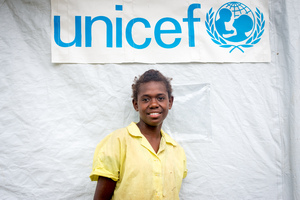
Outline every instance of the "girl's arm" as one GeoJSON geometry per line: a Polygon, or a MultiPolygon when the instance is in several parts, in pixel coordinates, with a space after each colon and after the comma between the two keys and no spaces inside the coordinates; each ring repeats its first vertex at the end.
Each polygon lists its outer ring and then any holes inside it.
{"type": "Polygon", "coordinates": [[[99,176],[98,180],[94,197],[94,200],[111,200],[111,199],[113,195],[116,184],[116,182],[109,178],[104,177],[100,176],[99,176]]]}

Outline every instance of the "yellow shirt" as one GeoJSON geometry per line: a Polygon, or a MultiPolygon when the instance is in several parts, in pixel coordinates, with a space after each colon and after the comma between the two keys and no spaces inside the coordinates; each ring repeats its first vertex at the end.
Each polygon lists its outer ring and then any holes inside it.
{"type": "Polygon", "coordinates": [[[187,175],[186,162],[186,157],[183,148],[172,139],[171,137],[161,130],[162,135],[159,149],[156,154],[149,142],[141,133],[136,124],[132,122],[128,127],[114,131],[103,139],[97,146],[94,156],[93,163],[93,169],[90,177],[92,181],[97,181],[99,176],[108,177],[117,182],[112,200],[144,200],[165,199],[174,200],[179,199],[179,193],[182,181],[187,175]]]}

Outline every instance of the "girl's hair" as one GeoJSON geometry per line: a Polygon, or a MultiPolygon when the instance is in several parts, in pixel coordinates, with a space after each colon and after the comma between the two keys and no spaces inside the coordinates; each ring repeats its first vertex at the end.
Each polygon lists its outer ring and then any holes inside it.
{"type": "Polygon", "coordinates": [[[171,78],[166,77],[157,70],[151,69],[150,69],[138,77],[135,77],[134,82],[132,85],[132,98],[135,100],[137,100],[137,98],[140,86],[142,83],[146,83],[151,81],[162,82],[163,82],[166,87],[169,99],[172,95],[172,87],[170,83],[170,81],[173,79],[171,78]]]}

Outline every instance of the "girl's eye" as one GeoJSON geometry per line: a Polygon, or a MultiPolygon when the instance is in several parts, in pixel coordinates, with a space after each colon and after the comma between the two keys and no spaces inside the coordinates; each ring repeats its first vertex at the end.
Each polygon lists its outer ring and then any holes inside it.
{"type": "Polygon", "coordinates": [[[158,101],[162,101],[166,98],[162,97],[158,97],[158,99],[157,97],[158,101]]]}
{"type": "Polygon", "coordinates": [[[149,102],[149,98],[143,98],[142,101],[145,102],[149,102]]]}

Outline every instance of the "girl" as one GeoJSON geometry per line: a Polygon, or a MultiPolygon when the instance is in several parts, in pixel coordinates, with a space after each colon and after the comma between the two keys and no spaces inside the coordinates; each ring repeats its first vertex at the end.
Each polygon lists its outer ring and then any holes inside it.
{"type": "Polygon", "coordinates": [[[118,200],[138,200],[167,199],[174,200],[179,199],[179,193],[182,181],[187,175],[185,154],[183,148],[161,129],[164,120],[167,116],[168,112],[172,107],[174,98],[172,95],[172,88],[170,83],[170,79],[164,76],[158,70],[149,70],[138,78],[136,77],[132,86],[132,101],[134,109],[139,112],[140,119],[138,123],[133,122],[125,128],[114,131],[103,139],[97,146],[94,156],[93,165],[93,169],[90,177],[92,181],[98,181],[94,197],[94,200],[107,200],[111,199],[118,200]]]}

